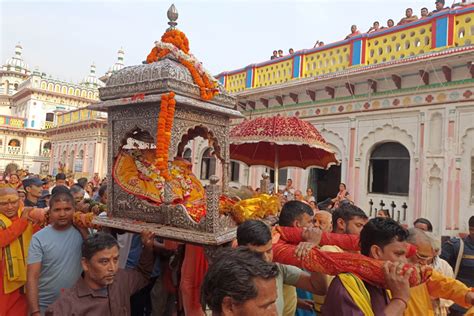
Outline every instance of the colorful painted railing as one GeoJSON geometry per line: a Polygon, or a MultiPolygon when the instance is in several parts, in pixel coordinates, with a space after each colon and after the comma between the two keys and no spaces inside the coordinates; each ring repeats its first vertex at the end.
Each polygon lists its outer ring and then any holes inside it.
{"type": "Polygon", "coordinates": [[[105,114],[101,112],[94,111],[86,109],[79,109],[77,110],[76,110],[64,113],[58,115],[57,122],[57,126],[61,126],[73,123],[94,119],[100,119],[105,117],[105,114]]]}
{"type": "Polygon", "coordinates": [[[25,128],[26,124],[26,119],[21,118],[17,117],[14,117],[2,115],[0,117],[0,126],[3,126],[17,128],[25,128]]]}
{"type": "Polygon", "coordinates": [[[44,123],[44,127],[42,128],[47,129],[53,128],[55,127],[54,122],[46,121],[44,123]]]}
{"type": "Polygon", "coordinates": [[[348,39],[316,48],[298,51],[292,55],[251,65],[237,70],[221,73],[216,77],[227,90],[234,93],[249,89],[274,85],[305,77],[314,77],[343,70],[349,68],[378,64],[459,46],[474,45],[474,5],[440,12],[428,18],[423,19],[404,25],[382,30],[369,34],[364,34],[348,39]]]}

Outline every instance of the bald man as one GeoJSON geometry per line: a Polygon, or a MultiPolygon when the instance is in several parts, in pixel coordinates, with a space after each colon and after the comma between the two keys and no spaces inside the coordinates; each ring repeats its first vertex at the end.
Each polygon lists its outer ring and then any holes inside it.
{"type": "Polygon", "coordinates": [[[324,232],[331,232],[332,230],[332,214],[326,211],[317,211],[315,212],[314,221],[314,226],[321,229],[324,232]]]}
{"type": "Polygon", "coordinates": [[[26,258],[33,231],[32,223],[28,221],[28,215],[31,208],[24,208],[16,189],[4,187],[0,189],[0,244],[1,250],[0,259],[0,315],[5,316],[21,316],[27,314],[27,303],[23,288],[26,283],[26,258]]]}
{"type": "MultiPolygon", "coordinates": [[[[468,287],[461,282],[452,278],[447,277],[437,271],[433,271],[431,276],[426,283],[410,288],[410,299],[407,303],[407,307],[403,316],[415,316],[419,315],[434,316],[434,310],[431,302],[431,298],[441,298],[451,300],[464,307],[468,308],[474,304],[474,292],[468,287]]],[[[431,244],[430,238],[421,230],[413,227],[409,232],[408,242],[416,247],[416,254],[409,258],[410,263],[414,264],[427,265],[433,258],[435,254],[431,244]]]]}

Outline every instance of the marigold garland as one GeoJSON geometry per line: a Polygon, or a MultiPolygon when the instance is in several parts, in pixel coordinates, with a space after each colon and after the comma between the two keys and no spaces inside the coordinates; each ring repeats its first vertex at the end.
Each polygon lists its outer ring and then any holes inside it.
{"type": "MultiPolygon", "coordinates": [[[[210,100],[219,92],[216,83],[209,78],[207,73],[203,70],[202,66],[193,63],[189,61],[198,62],[193,56],[189,54],[189,42],[185,34],[179,30],[173,29],[175,30],[170,30],[164,33],[161,39],[161,43],[167,43],[172,45],[166,47],[176,48],[183,52],[188,61],[181,57],[178,58],[179,62],[185,66],[189,71],[195,84],[199,86],[201,99],[210,100]]],[[[146,59],[147,63],[151,63],[156,62],[168,55],[169,53],[173,53],[169,49],[161,47],[155,42],[158,47],[154,47],[146,59]]]]}
{"type": "Polygon", "coordinates": [[[156,138],[157,142],[156,147],[156,159],[155,164],[156,168],[160,171],[160,175],[167,181],[171,179],[168,168],[169,148],[170,143],[171,139],[171,132],[173,124],[175,109],[176,102],[174,98],[175,96],[174,92],[170,92],[169,94],[163,94],[161,97],[161,101],[160,112],[157,125],[157,131],[156,138]]]}
{"type": "Polygon", "coordinates": [[[155,46],[147,57],[146,60],[147,63],[152,63],[157,61],[161,59],[171,52],[167,49],[161,49],[155,46]]]}
{"type": "Polygon", "coordinates": [[[206,76],[201,75],[191,63],[183,59],[178,60],[189,70],[192,77],[194,81],[200,88],[200,95],[202,99],[206,100],[210,100],[218,93],[218,89],[216,89],[215,84],[210,82],[206,76]]]}
{"type": "Polygon", "coordinates": [[[172,30],[170,30],[166,32],[162,35],[161,41],[167,43],[173,44],[176,47],[184,52],[184,53],[189,54],[189,42],[185,34],[182,32],[176,29],[172,30]]]}

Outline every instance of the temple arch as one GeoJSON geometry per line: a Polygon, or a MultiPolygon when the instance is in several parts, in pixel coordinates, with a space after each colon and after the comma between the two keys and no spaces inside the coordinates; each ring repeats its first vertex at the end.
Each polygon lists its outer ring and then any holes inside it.
{"type": "Polygon", "coordinates": [[[383,199],[393,201],[398,205],[406,203],[408,207],[406,220],[409,221],[415,216],[414,208],[415,202],[415,193],[414,195],[416,168],[416,147],[413,136],[409,134],[406,130],[394,125],[386,124],[369,132],[366,136],[361,138],[358,154],[356,157],[356,169],[359,164],[359,177],[357,185],[359,190],[354,190],[355,199],[362,208],[368,208],[370,198],[379,201],[383,199]],[[404,147],[408,153],[409,157],[407,161],[409,164],[408,191],[405,195],[400,195],[385,193],[371,193],[369,190],[369,182],[370,162],[371,154],[378,145],[391,142],[398,143],[404,147]]]}

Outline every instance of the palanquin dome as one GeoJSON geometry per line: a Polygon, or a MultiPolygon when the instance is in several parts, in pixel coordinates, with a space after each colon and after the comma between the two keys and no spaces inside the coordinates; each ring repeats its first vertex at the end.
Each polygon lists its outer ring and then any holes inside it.
{"type": "MultiPolygon", "coordinates": [[[[138,94],[158,94],[167,91],[172,90],[180,94],[193,98],[199,99],[199,88],[194,82],[190,72],[186,67],[171,56],[167,56],[156,62],[149,64],[130,66],[124,68],[112,74],[105,87],[99,89],[100,93],[100,98],[105,101],[120,98],[132,97],[138,94]]],[[[235,107],[235,98],[228,93],[219,84],[219,92],[210,102],[218,102],[232,109],[235,107]]]]}
{"type": "Polygon", "coordinates": [[[160,41],[155,42],[156,47],[148,57],[146,64],[129,66],[113,72],[107,82],[106,86],[100,89],[100,98],[104,101],[120,98],[134,97],[138,94],[143,95],[148,95],[159,94],[168,91],[174,91],[178,94],[199,100],[203,100],[203,87],[202,80],[206,85],[205,90],[214,90],[211,97],[205,99],[210,102],[232,109],[235,108],[236,100],[230,93],[226,92],[222,85],[203,67],[201,62],[196,57],[189,53],[189,44],[185,34],[175,28],[175,22],[169,22],[171,26],[163,35],[160,41]],[[156,50],[160,55],[151,61],[150,56],[156,50]],[[201,84],[198,83],[196,79],[201,80],[201,84]]]}

